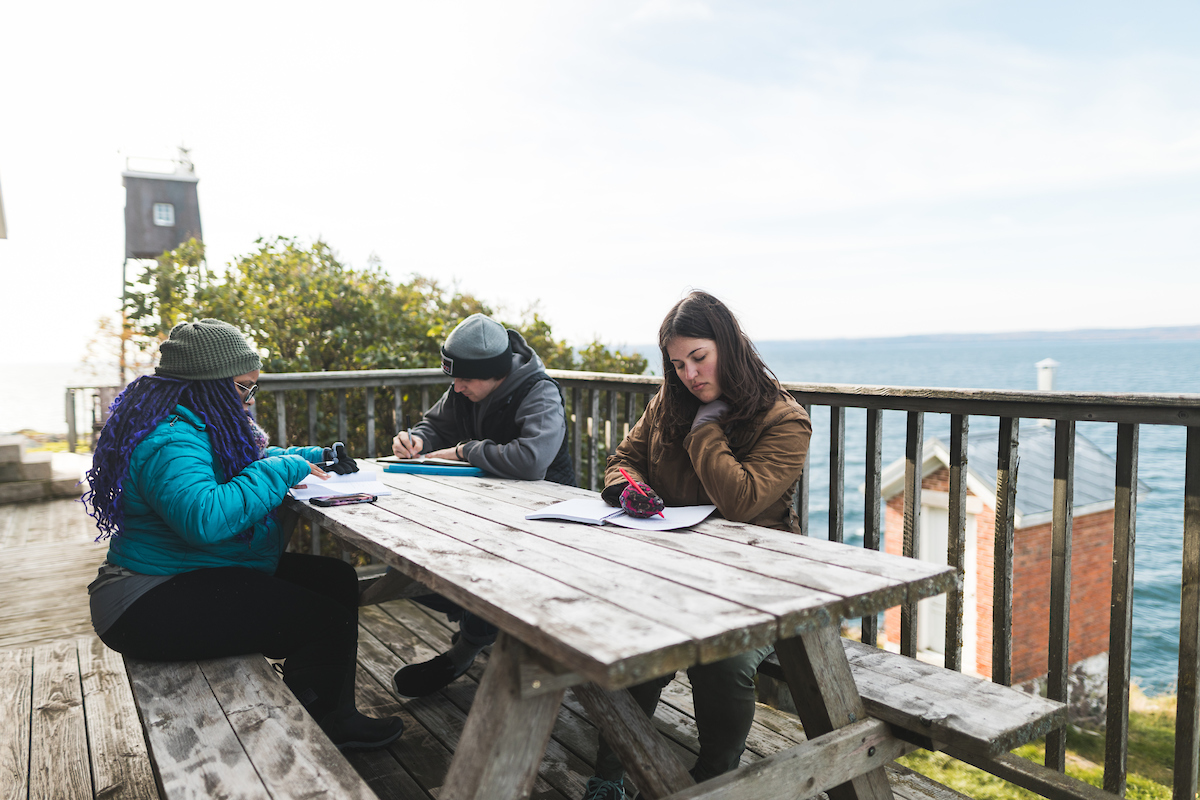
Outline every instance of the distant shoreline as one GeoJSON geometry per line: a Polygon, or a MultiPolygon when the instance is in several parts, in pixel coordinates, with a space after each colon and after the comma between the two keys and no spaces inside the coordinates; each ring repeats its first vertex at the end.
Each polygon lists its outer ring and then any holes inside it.
{"type": "Polygon", "coordinates": [[[809,344],[901,343],[930,343],[1056,341],[1193,341],[1200,340],[1200,325],[1188,326],[1175,326],[1129,329],[1113,329],[1097,328],[1062,331],[1027,331],[984,333],[947,333],[914,335],[891,337],[866,337],[862,338],[842,337],[825,339],[759,340],[758,345],[809,344]]]}

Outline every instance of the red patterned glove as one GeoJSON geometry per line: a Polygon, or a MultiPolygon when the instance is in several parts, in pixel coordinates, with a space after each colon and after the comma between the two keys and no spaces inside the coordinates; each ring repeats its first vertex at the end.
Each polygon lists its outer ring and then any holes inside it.
{"type": "Polygon", "coordinates": [[[640,482],[636,484],[629,484],[622,492],[620,498],[620,505],[628,515],[639,518],[648,518],[656,515],[664,509],[665,505],[661,498],[646,484],[640,482]],[[636,487],[640,487],[645,494],[640,493],[636,487]]]}

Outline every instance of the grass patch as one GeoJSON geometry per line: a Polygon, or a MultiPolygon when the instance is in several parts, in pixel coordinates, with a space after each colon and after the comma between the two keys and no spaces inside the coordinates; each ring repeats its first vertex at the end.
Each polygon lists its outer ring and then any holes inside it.
{"type": "MultiPolygon", "coordinates": [[[[52,441],[37,444],[26,447],[26,452],[69,452],[68,442],[64,441],[52,441]]],[[[89,453],[90,449],[87,441],[82,439],[77,442],[76,452],[81,453],[89,453]]]]}

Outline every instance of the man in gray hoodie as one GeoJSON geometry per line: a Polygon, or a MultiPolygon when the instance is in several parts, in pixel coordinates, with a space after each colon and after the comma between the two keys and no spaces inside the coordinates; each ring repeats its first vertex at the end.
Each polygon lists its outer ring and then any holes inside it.
{"type": "Polygon", "coordinates": [[[547,375],[542,361],[520,335],[483,314],[473,314],[453,329],[441,350],[443,371],[454,378],[453,384],[410,432],[401,430],[392,441],[394,455],[404,458],[422,455],[466,461],[487,472],[504,477],[525,480],[548,480],[574,486],[574,474],[567,448],[564,404],[558,384],[547,375]]]}
{"type": "MultiPolygon", "coordinates": [[[[392,441],[393,454],[404,459],[421,455],[467,461],[488,473],[523,480],[546,480],[574,486],[574,472],[567,445],[564,402],[558,384],[546,374],[542,361],[520,335],[483,314],[474,314],[455,326],[442,348],[442,370],[455,381],[411,431],[400,431],[392,441]]],[[[497,628],[437,594],[413,598],[417,602],[448,614],[451,620],[458,619],[460,629],[449,651],[425,662],[404,667],[393,676],[398,694],[409,697],[425,696],[449,684],[467,670],[478,653],[495,639],[497,628]]]]}

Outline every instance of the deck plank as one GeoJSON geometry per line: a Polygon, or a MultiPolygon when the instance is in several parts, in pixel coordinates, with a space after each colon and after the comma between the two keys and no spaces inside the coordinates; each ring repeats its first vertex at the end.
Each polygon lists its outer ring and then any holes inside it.
{"type": "Polygon", "coordinates": [[[30,649],[14,650],[0,651],[0,730],[5,734],[0,739],[0,800],[24,800],[29,795],[30,733],[32,706],[33,653],[30,649]]]}
{"type": "Polygon", "coordinates": [[[33,665],[29,796],[31,800],[92,797],[94,792],[89,768],[89,758],[77,650],[74,641],[65,640],[55,643],[40,645],[34,650],[33,665]]]}
{"type": "Polygon", "coordinates": [[[78,648],[91,766],[96,796],[114,800],[155,800],[159,797],[141,724],[133,702],[133,697],[123,659],[94,636],[79,639],[78,648]]]}
{"type": "Polygon", "coordinates": [[[97,532],[79,500],[60,499],[44,502],[0,505],[0,533],[6,558],[0,560],[0,649],[29,646],[92,634],[86,587],[93,579],[106,551],[105,545],[92,542],[97,532]]]}

